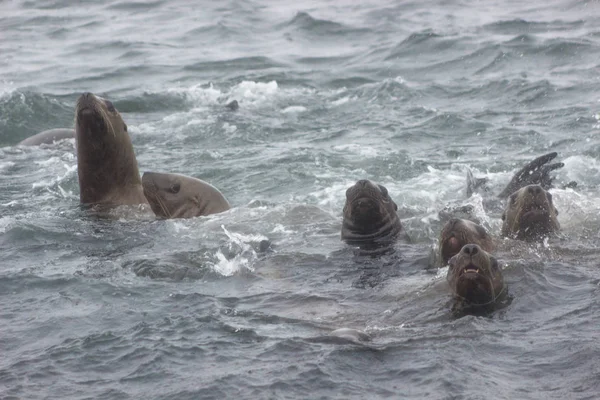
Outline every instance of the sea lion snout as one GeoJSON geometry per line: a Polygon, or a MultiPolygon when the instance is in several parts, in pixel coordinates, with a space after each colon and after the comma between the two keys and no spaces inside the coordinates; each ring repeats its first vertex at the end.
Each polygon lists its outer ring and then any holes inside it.
{"type": "Polygon", "coordinates": [[[463,246],[462,250],[460,251],[466,255],[471,256],[471,257],[477,254],[481,249],[478,245],[472,244],[468,244],[464,246],[463,246]]]}
{"type": "Polygon", "coordinates": [[[528,192],[532,195],[536,196],[542,193],[543,189],[538,185],[531,185],[527,187],[528,192]]]}
{"type": "Polygon", "coordinates": [[[99,99],[94,94],[89,92],[85,92],[78,98],[76,108],[76,120],[81,121],[94,117],[98,111],[98,103],[99,99]]]}

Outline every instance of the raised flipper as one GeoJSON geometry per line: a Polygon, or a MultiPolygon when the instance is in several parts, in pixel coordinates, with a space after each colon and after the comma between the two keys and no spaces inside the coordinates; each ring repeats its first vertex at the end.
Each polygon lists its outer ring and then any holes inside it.
{"type": "Polygon", "coordinates": [[[552,152],[535,159],[526,165],[514,175],[508,186],[497,196],[501,198],[506,198],[516,191],[525,186],[533,184],[537,184],[541,186],[546,190],[553,187],[552,183],[553,177],[549,175],[551,171],[564,167],[564,163],[546,164],[557,156],[557,152],[552,152]]]}
{"type": "Polygon", "coordinates": [[[470,198],[475,191],[480,188],[488,189],[485,186],[488,181],[488,178],[475,178],[473,175],[471,170],[467,167],[467,187],[466,192],[467,198],[470,198]]]}

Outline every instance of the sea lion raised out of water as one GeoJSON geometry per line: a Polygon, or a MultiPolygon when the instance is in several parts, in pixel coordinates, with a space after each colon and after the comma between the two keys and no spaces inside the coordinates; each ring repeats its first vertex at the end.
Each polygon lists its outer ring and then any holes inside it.
{"type": "Polygon", "coordinates": [[[452,308],[455,313],[471,309],[487,309],[505,296],[506,290],[502,272],[496,259],[476,244],[467,244],[454,256],[449,261],[449,267],[447,277],[447,281],[453,294],[455,302],[452,308]]]}
{"type": "Polygon", "coordinates": [[[43,131],[21,141],[16,145],[27,146],[34,146],[44,144],[51,144],[57,141],[68,139],[75,138],[75,129],[60,128],[43,131]]]}
{"type": "Polygon", "coordinates": [[[397,213],[398,206],[390,197],[387,190],[384,186],[376,184],[368,180],[360,180],[346,190],[346,200],[343,210],[343,222],[341,234],[341,239],[351,245],[355,245],[362,249],[373,249],[388,246],[397,240],[403,229],[397,213]]]}
{"type": "Polygon", "coordinates": [[[137,162],[131,141],[127,131],[127,127],[120,114],[110,101],[97,96],[91,93],[84,93],[78,99],[75,111],[75,122],[78,174],[80,190],[80,200],[82,204],[109,206],[131,205],[147,203],[143,193],[137,162]]]}
{"type": "Polygon", "coordinates": [[[518,190],[510,196],[504,212],[502,216],[503,223],[501,231],[501,235],[505,237],[510,237],[515,239],[528,241],[541,239],[559,230],[560,225],[557,219],[558,211],[553,204],[552,195],[539,185],[528,185],[518,190]]]}
{"type": "Polygon", "coordinates": [[[491,237],[485,228],[469,220],[455,218],[450,220],[443,226],[438,243],[440,266],[445,266],[452,257],[459,253],[464,246],[468,244],[474,244],[478,245],[484,250],[491,253],[495,247],[491,237]]]}
{"type": "Polygon", "coordinates": [[[144,194],[156,216],[162,218],[188,218],[219,213],[230,209],[230,205],[220,191],[208,183],[198,179],[183,175],[177,174],[145,172],[142,179],[144,194]]]}

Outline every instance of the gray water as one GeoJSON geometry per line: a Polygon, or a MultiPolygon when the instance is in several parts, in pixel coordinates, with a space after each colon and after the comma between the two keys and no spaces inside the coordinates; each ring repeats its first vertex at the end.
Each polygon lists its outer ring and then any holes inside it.
{"type": "MultiPolygon", "coordinates": [[[[112,1],[0,1],[0,398],[121,399],[392,398],[415,399],[598,399],[600,391],[600,268],[600,4],[596,1],[293,1],[112,1]],[[444,270],[426,271],[427,258],[440,230],[439,209],[464,200],[466,167],[491,180],[492,191],[499,192],[518,168],[536,156],[555,150],[566,166],[556,173],[554,196],[563,233],[560,238],[531,246],[502,242],[498,253],[513,302],[488,316],[452,317],[444,270]],[[15,147],[20,140],[45,129],[73,126],[75,99],[86,90],[111,99],[129,127],[141,171],[178,172],[207,180],[220,189],[234,207],[226,213],[196,219],[159,221],[137,210],[98,220],[80,208],[74,141],[36,147],[15,147]],[[387,186],[413,243],[378,259],[356,257],[339,239],[345,189],[364,177],[387,186]],[[344,327],[364,330],[373,340],[358,344],[329,336],[332,330],[344,327]],[[231,113],[224,105],[235,99],[241,106],[231,113]],[[273,244],[266,252],[258,248],[265,238],[273,244]],[[579,183],[576,189],[560,188],[572,179],[579,183]]],[[[492,234],[499,234],[500,216],[482,207],[486,196],[468,199],[492,234]]]]}

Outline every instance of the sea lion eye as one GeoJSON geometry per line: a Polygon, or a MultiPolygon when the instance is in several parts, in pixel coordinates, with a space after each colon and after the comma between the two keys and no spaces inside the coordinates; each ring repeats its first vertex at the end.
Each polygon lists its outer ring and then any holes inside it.
{"type": "Polygon", "coordinates": [[[475,226],[474,227],[480,238],[485,238],[488,234],[486,230],[482,226],[475,224],[475,226]]]}
{"type": "Polygon", "coordinates": [[[548,192],[546,192],[547,198],[550,203],[552,203],[552,194],[548,192]]]}
{"type": "Polygon", "coordinates": [[[114,106],[111,101],[107,100],[105,100],[105,104],[109,112],[115,112],[116,110],[114,106]]]}
{"type": "Polygon", "coordinates": [[[516,193],[510,196],[510,201],[511,205],[515,205],[516,203],[517,198],[516,193]]]}
{"type": "Polygon", "coordinates": [[[170,188],[170,192],[174,194],[177,194],[180,190],[180,183],[176,182],[178,183],[174,183],[170,188]]]}
{"type": "Polygon", "coordinates": [[[379,188],[381,192],[384,197],[387,196],[388,196],[388,192],[387,188],[381,185],[378,185],[379,188]]]}

